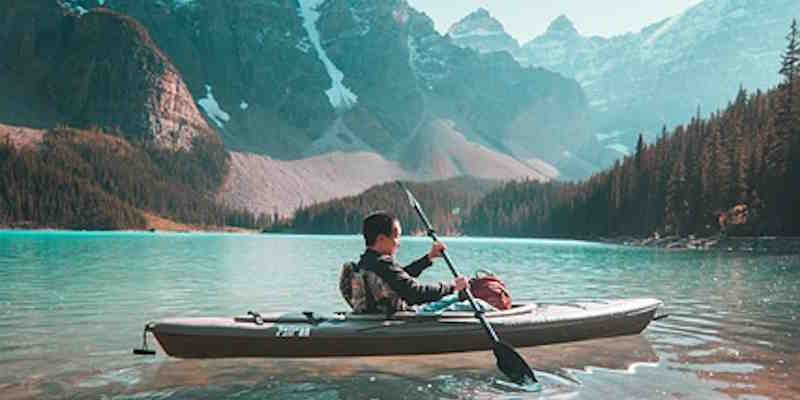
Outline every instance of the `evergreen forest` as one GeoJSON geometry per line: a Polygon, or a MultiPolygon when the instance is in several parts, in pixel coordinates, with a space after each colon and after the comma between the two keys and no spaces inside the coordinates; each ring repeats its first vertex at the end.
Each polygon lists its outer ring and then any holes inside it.
{"type": "Polygon", "coordinates": [[[248,212],[233,210],[216,204],[214,196],[228,169],[228,157],[218,140],[197,137],[191,151],[168,151],[143,144],[131,143],[121,137],[106,134],[98,130],[79,130],[68,128],[57,128],[46,132],[41,143],[35,148],[17,148],[8,141],[0,144],[0,225],[38,228],[42,227],[70,229],[102,230],[117,229],[145,229],[147,221],[141,212],[145,211],[180,222],[200,226],[230,226],[253,227],[258,223],[267,224],[248,212]]]}
{"type": "MultiPolygon", "coordinates": [[[[386,183],[371,188],[359,195],[324,202],[301,208],[296,212],[293,220],[287,222],[291,231],[301,233],[353,234],[362,232],[362,219],[370,213],[379,210],[384,210],[395,214],[401,222],[405,233],[424,233],[425,228],[410,203],[407,196],[396,183],[386,183]]],[[[405,183],[421,204],[428,218],[435,223],[435,229],[444,234],[458,234],[463,217],[469,214],[469,210],[493,189],[499,186],[499,182],[469,177],[459,177],[447,180],[424,183],[412,182],[405,183]]]]}

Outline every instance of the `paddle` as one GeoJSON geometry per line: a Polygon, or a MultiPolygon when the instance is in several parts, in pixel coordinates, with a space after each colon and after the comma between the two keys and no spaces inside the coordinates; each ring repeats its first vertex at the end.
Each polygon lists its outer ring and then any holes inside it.
{"type": "MultiPolygon", "coordinates": [[[[533,372],[524,359],[508,344],[501,342],[495,331],[485,317],[484,312],[479,309],[468,286],[465,290],[469,302],[475,312],[475,317],[479,319],[492,341],[494,354],[497,360],[497,366],[503,373],[516,383],[523,383],[526,381],[537,382],[533,372]]],[[[435,232],[414,196],[405,186],[401,181],[396,182],[407,195],[410,203],[426,227],[427,235],[435,241],[438,241],[435,232]]],[[[443,252],[442,255],[448,266],[451,272],[455,277],[459,276],[447,254],[443,252]]]]}

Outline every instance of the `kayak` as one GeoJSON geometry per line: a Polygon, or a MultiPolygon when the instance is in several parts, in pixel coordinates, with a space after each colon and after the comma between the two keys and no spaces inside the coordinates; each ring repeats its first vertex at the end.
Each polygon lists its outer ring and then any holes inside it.
{"type": "MultiPolygon", "coordinates": [[[[314,357],[427,354],[487,350],[492,348],[492,344],[480,322],[472,312],[448,311],[439,314],[423,315],[412,312],[399,312],[390,316],[343,313],[320,315],[311,312],[293,313],[250,313],[244,316],[224,318],[171,318],[148,323],[144,332],[151,332],[168,355],[181,358],[270,357],[314,357]]],[[[640,333],[653,319],[662,302],[656,299],[631,299],[583,301],[579,302],[515,304],[510,310],[485,312],[485,316],[503,342],[518,347],[524,347],[640,333]]]]}

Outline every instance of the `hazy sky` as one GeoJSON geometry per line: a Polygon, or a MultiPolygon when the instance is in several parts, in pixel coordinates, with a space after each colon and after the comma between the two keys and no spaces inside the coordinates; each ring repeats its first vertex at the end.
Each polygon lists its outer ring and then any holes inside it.
{"type": "Polygon", "coordinates": [[[628,32],[637,32],[645,26],[671,16],[675,15],[700,2],[700,0],[556,0],[407,0],[413,7],[424,12],[434,20],[438,31],[445,33],[451,25],[481,6],[503,24],[507,32],[522,44],[544,32],[551,21],[564,13],[575,25],[577,30],[584,36],[598,35],[607,37],[628,32]]]}

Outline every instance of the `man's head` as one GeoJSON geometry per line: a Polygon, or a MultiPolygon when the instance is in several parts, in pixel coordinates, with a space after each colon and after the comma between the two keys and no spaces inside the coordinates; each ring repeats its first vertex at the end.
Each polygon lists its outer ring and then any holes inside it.
{"type": "Polygon", "coordinates": [[[395,255],[399,246],[402,231],[398,218],[392,214],[383,211],[379,211],[371,214],[364,219],[362,232],[365,240],[366,247],[370,248],[384,255],[395,255]]]}

